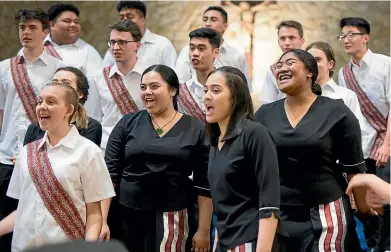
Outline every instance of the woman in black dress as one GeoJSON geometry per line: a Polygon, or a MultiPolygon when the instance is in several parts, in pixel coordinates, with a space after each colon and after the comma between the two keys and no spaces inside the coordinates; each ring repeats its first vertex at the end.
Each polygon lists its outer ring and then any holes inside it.
{"type": "Polygon", "coordinates": [[[277,225],[277,217],[279,213],[279,181],[277,156],[274,144],[266,128],[253,120],[253,107],[248,87],[240,71],[232,67],[221,67],[212,72],[207,80],[204,100],[206,111],[206,134],[211,146],[209,161],[208,175],[215,214],[217,218],[216,222],[218,241],[215,251],[247,251],[271,252],[277,225]]]}
{"type": "Polygon", "coordinates": [[[179,81],[174,71],[169,67],[162,65],[153,65],[144,71],[140,85],[141,91],[140,97],[146,109],[133,114],[127,114],[116,125],[109,138],[105,156],[105,160],[118,193],[118,200],[121,209],[122,231],[122,239],[129,251],[165,252],[172,251],[181,252],[190,251],[192,247],[198,251],[208,251],[210,247],[210,226],[212,210],[212,206],[207,178],[207,170],[209,149],[204,143],[204,134],[202,122],[194,118],[178,112],[176,103],[179,90],[179,81]],[[192,209],[196,195],[198,195],[199,215],[198,230],[194,223],[194,217],[192,209]],[[193,172],[193,182],[189,177],[193,172]]]}
{"type": "MultiPolygon", "coordinates": [[[[310,53],[298,49],[294,49],[283,54],[277,63],[276,78],[280,89],[288,97],[260,107],[256,114],[256,119],[268,128],[276,144],[278,156],[281,189],[281,220],[284,230],[288,233],[289,237],[285,244],[287,251],[303,252],[360,251],[360,247],[355,230],[355,224],[348,196],[345,193],[347,182],[343,174],[347,174],[348,179],[358,173],[362,173],[366,171],[361,145],[361,135],[358,121],[349,108],[340,100],[335,100],[321,96],[320,86],[315,83],[318,73],[317,61],[310,53]]],[[[368,213],[369,209],[366,204],[363,190],[357,188],[354,192],[358,209],[364,213],[368,213]]]]}
{"type": "MultiPolygon", "coordinates": [[[[53,77],[53,82],[58,82],[65,83],[70,85],[78,92],[80,97],[79,102],[82,105],[87,101],[88,97],[88,92],[89,86],[88,81],[86,77],[81,71],[76,68],[72,67],[62,67],[58,69],[53,77]]],[[[97,145],[100,146],[102,135],[102,127],[100,123],[92,118],[87,117],[86,113],[82,106],[78,105],[79,109],[75,114],[72,121],[75,125],[78,130],[80,135],[85,137],[93,142],[97,145]]],[[[24,140],[24,145],[34,141],[40,139],[44,136],[45,132],[40,128],[38,123],[29,125],[24,140]]]]}

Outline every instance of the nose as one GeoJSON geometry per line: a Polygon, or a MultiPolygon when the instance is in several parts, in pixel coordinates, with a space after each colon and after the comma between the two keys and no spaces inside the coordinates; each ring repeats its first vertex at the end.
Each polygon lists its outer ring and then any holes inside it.
{"type": "Polygon", "coordinates": [[[212,100],[211,99],[210,92],[207,90],[204,95],[204,102],[212,100]]]}
{"type": "Polygon", "coordinates": [[[117,42],[114,42],[113,49],[117,50],[120,49],[120,48],[117,42]]]}

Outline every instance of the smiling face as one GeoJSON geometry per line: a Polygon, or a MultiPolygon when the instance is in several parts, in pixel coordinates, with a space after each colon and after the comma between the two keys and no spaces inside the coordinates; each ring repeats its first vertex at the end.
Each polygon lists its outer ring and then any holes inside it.
{"type": "Polygon", "coordinates": [[[78,15],[74,12],[70,11],[63,11],[55,20],[50,22],[51,28],[51,33],[54,38],[61,44],[70,44],[74,43],[78,39],[81,27],[78,15]]]}
{"type": "Polygon", "coordinates": [[[142,102],[144,106],[150,114],[160,114],[168,109],[173,106],[173,98],[176,93],[176,89],[171,87],[161,76],[159,72],[151,71],[143,75],[140,86],[141,91],[140,96],[142,102]]]}
{"type": "Polygon", "coordinates": [[[311,85],[308,82],[309,78],[311,82],[312,75],[305,66],[303,62],[292,52],[288,52],[283,55],[280,59],[277,64],[275,78],[276,76],[278,86],[280,91],[288,95],[293,95],[302,91],[308,88],[311,89],[311,85]]]}
{"type": "Polygon", "coordinates": [[[356,27],[354,26],[344,26],[341,32],[341,35],[347,36],[343,39],[342,43],[346,53],[353,56],[361,53],[367,50],[367,44],[369,40],[369,35],[365,34],[356,27]]]}
{"type": "Polygon", "coordinates": [[[209,123],[219,123],[223,122],[227,123],[231,115],[232,105],[232,96],[231,91],[226,82],[226,79],[224,74],[220,72],[215,72],[208,77],[206,84],[205,90],[204,101],[206,112],[206,121],[209,123]]]}

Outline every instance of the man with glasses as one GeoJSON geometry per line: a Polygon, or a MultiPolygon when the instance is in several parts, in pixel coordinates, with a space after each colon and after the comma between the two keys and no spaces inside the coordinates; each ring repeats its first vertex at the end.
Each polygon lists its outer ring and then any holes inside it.
{"type": "MultiPolygon", "coordinates": [[[[162,64],[174,68],[177,54],[175,49],[170,40],[165,37],[151,32],[146,26],[146,18],[147,10],[145,4],[141,1],[120,1],[116,6],[119,16],[121,20],[128,19],[132,21],[138,25],[140,29],[142,37],[140,43],[140,47],[137,53],[138,58],[142,60],[149,66],[156,64],[162,64]]],[[[104,60],[104,65],[107,66],[114,64],[115,60],[113,56],[110,52],[110,50],[108,50],[105,55],[104,60]]]]}
{"type": "MultiPolygon", "coordinates": [[[[364,123],[362,131],[363,141],[363,151],[368,171],[370,173],[376,174],[376,169],[382,169],[378,167],[384,167],[390,156],[390,120],[389,116],[390,110],[390,57],[384,55],[373,53],[368,47],[368,42],[370,39],[370,24],[364,18],[348,17],[340,20],[341,35],[337,37],[341,42],[347,54],[351,56],[351,60],[343,67],[339,70],[339,84],[350,89],[356,93],[358,97],[361,110],[364,116],[364,123]]],[[[376,246],[377,233],[376,231],[377,223],[376,216],[375,220],[364,223],[365,233],[369,249],[376,246]]],[[[371,205],[374,196],[371,192],[367,192],[367,201],[372,208],[379,207],[375,205],[371,205]]]]}

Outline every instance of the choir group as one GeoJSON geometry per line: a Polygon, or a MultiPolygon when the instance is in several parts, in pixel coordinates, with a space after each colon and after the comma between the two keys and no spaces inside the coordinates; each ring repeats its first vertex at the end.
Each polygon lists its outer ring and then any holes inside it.
{"type": "Polygon", "coordinates": [[[23,251],[29,248],[72,240],[120,240],[130,252],[205,252],[212,251],[249,252],[329,252],[390,251],[389,161],[390,151],[390,57],[370,51],[370,25],[364,18],[341,16],[339,42],[351,59],[338,72],[338,85],[333,79],[337,59],[330,45],[322,41],[315,41],[306,47],[302,25],[294,20],[284,20],[277,26],[278,42],[283,54],[271,63],[258,98],[262,105],[256,112],[251,95],[252,89],[249,71],[244,54],[227,43],[223,37],[228,25],[228,14],[221,6],[209,6],[202,15],[202,27],[189,32],[189,43],[177,54],[170,40],[149,30],[146,25],[147,8],[142,1],[121,1],[116,5],[120,20],[108,27],[108,49],[103,60],[94,47],[79,38],[80,29],[79,10],[70,3],[55,3],[46,12],[40,9],[21,9],[15,17],[22,46],[17,55],[0,62],[0,252],[23,251]]]}

